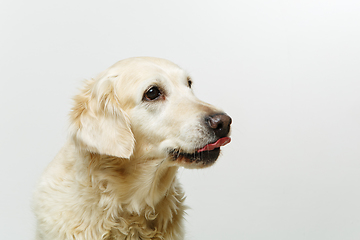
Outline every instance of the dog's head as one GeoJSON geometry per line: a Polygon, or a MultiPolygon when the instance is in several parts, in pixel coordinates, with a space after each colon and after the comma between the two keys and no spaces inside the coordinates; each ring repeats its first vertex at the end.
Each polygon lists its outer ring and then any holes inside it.
{"type": "Polygon", "coordinates": [[[192,81],[186,72],[173,63],[163,59],[145,57],[147,58],[132,58],[118,62],[94,79],[88,82],[81,94],[75,96],[75,103],[71,115],[71,136],[79,148],[90,152],[114,156],[122,158],[150,159],[165,159],[170,164],[192,168],[210,166],[219,157],[220,147],[226,144],[230,141],[229,135],[231,118],[220,110],[209,104],[203,102],[196,98],[191,89],[192,81]]]}

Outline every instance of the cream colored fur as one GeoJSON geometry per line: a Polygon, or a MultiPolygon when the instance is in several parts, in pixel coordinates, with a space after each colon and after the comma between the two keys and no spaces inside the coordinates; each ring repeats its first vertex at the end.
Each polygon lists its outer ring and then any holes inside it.
{"type": "Polygon", "coordinates": [[[75,97],[75,103],[70,115],[70,136],[68,141],[45,171],[36,190],[34,201],[34,209],[38,222],[36,240],[68,240],[73,239],[82,240],[119,239],[136,240],[157,239],[176,240],[184,238],[182,223],[184,215],[184,195],[176,177],[178,167],[201,168],[205,164],[174,161],[169,157],[169,149],[180,149],[189,153],[213,140],[202,122],[203,116],[219,110],[197,99],[188,85],[189,78],[185,71],[169,61],[156,58],[131,58],[117,63],[92,80],[88,81],[80,94],[75,97]],[[163,100],[151,102],[143,100],[144,93],[149,87],[156,84],[161,86],[166,93],[163,100]]]}

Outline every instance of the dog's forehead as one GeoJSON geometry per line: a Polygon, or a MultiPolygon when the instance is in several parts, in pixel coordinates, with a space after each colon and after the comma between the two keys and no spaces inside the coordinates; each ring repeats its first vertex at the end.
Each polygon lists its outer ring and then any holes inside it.
{"type": "Polygon", "coordinates": [[[149,57],[138,57],[136,58],[131,58],[120,61],[115,64],[108,69],[108,75],[116,76],[120,76],[124,81],[124,83],[129,82],[133,84],[144,81],[144,80],[152,77],[155,78],[159,75],[168,77],[172,79],[175,78],[187,78],[187,73],[181,68],[177,65],[170,61],[165,59],[149,57]]]}
{"type": "Polygon", "coordinates": [[[187,72],[175,64],[170,61],[163,59],[146,57],[148,58],[136,58],[130,59],[124,62],[124,64],[120,63],[122,69],[120,70],[122,77],[121,77],[124,84],[134,84],[138,86],[146,85],[148,81],[149,82],[157,80],[157,81],[162,82],[169,81],[175,84],[179,83],[183,84],[187,82],[188,76],[187,72]]]}

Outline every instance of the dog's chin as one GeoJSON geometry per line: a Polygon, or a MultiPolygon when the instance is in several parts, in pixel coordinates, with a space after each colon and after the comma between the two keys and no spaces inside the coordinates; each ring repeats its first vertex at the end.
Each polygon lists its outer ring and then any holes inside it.
{"type": "Polygon", "coordinates": [[[170,154],[172,162],[179,166],[181,166],[187,168],[201,168],[208,167],[214,164],[217,159],[219,156],[220,152],[220,148],[215,148],[215,149],[208,151],[196,152],[192,153],[188,153],[177,150],[174,150],[170,151],[170,154]]]}

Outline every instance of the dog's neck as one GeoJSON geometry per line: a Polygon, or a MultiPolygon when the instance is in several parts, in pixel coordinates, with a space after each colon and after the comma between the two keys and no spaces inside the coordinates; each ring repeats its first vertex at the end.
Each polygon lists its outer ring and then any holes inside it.
{"type": "Polygon", "coordinates": [[[92,184],[92,187],[98,191],[103,196],[111,196],[112,204],[115,202],[123,210],[133,213],[138,213],[143,212],[143,209],[148,208],[155,210],[157,205],[162,201],[169,192],[177,191],[178,186],[176,176],[178,167],[174,166],[170,166],[165,163],[166,159],[153,159],[145,161],[134,158],[128,159],[123,159],[105,155],[95,154],[88,152],[81,152],[87,160],[86,164],[87,174],[92,184]]]}

